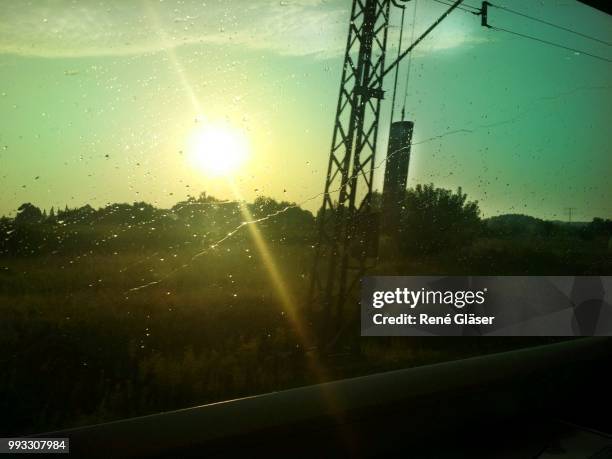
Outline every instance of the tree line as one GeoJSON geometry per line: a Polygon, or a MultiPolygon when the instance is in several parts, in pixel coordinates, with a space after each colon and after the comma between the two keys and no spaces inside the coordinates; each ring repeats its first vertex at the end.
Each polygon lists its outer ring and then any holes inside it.
{"type": "MultiPolygon", "coordinates": [[[[0,217],[0,256],[29,256],[61,251],[141,248],[148,245],[171,244],[181,241],[212,243],[250,220],[258,220],[257,225],[270,240],[291,243],[312,245],[316,240],[317,218],[296,204],[267,197],[258,197],[252,202],[225,201],[203,193],[197,197],[190,197],[167,209],[158,208],[146,202],[116,203],[97,209],[88,204],[77,208],[43,210],[31,203],[22,204],[13,218],[0,217]]],[[[590,223],[576,224],[549,221],[527,215],[511,214],[482,218],[478,201],[470,201],[461,188],[453,191],[427,184],[408,189],[398,204],[399,212],[397,248],[402,256],[426,256],[472,246],[475,241],[490,238],[526,241],[536,244],[542,240],[572,240],[577,243],[595,243],[605,251],[610,248],[610,239],[612,235],[612,219],[594,218],[590,223]]],[[[374,212],[382,213],[382,196],[375,192],[372,198],[374,212]]],[[[244,231],[235,236],[238,240],[245,237],[244,231]]],[[[385,237],[384,224],[380,236],[385,237]]]]}

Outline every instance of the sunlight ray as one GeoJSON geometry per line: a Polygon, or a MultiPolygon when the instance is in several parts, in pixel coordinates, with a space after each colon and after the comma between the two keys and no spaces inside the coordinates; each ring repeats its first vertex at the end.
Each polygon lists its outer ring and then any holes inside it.
{"type": "MultiPolygon", "coordinates": [[[[334,380],[323,364],[322,365],[317,356],[318,349],[316,340],[312,335],[305,318],[299,309],[299,304],[280,270],[269,249],[257,224],[249,224],[248,229],[263,262],[265,268],[284,309],[287,313],[289,319],[297,334],[305,351],[305,355],[310,368],[318,382],[322,383],[334,380]]],[[[328,385],[321,385],[322,395],[330,408],[330,412],[341,413],[338,397],[328,385]]],[[[242,214],[246,221],[254,221],[253,217],[246,204],[238,187],[232,180],[227,180],[236,199],[241,202],[240,208],[242,214]]],[[[339,432],[344,442],[349,446],[354,444],[352,435],[340,417],[336,415],[339,432]]]]}

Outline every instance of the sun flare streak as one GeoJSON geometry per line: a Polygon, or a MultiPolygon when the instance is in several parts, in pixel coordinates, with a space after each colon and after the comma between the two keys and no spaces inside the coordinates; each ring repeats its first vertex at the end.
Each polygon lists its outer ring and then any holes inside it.
{"type": "MultiPolygon", "coordinates": [[[[316,353],[309,352],[316,347],[316,340],[308,326],[295,298],[283,276],[262,234],[246,204],[242,204],[240,208],[243,216],[247,222],[253,222],[247,225],[252,238],[277,295],[306,352],[306,357],[311,370],[320,384],[332,380],[331,376],[325,367],[319,360],[316,353]]],[[[321,384],[321,395],[332,411],[341,413],[341,405],[337,395],[329,386],[321,384]]],[[[339,433],[348,446],[354,444],[353,435],[342,423],[342,414],[337,415],[339,433]]],[[[241,192],[232,180],[227,180],[237,201],[244,203],[241,192]]]]}

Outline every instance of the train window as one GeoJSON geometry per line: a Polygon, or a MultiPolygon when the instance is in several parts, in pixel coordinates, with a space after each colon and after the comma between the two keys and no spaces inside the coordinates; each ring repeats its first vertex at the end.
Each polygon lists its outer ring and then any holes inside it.
{"type": "Polygon", "coordinates": [[[607,275],[612,274],[609,129],[611,109],[609,17],[576,1],[560,6],[517,0],[511,9],[490,6],[485,16],[479,2],[432,1],[248,0],[46,1],[3,0],[0,23],[0,393],[0,434],[15,435],[110,421],[338,379],[549,342],[560,338],[402,337],[361,337],[359,327],[359,282],[364,276],[607,275]]]}

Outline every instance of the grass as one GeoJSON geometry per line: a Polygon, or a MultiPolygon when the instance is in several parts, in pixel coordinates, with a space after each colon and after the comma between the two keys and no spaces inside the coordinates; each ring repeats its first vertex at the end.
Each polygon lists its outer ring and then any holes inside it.
{"type": "MultiPolygon", "coordinates": [[[[38,255],[0,257],[0,366],[0,394],[0,433],[7,435],[33,433],[151,413],[320,382],[320,376],[311,370],[306,349],[290,318],[292,314],[281,301],[258,250],[244,233],[213,249],[184,235],[143,242],[137,235],[114,238],[110,227],[96,233],[89,228],[74,228],[81,240],[89,241],[85,249],[77,250],[78,245],[63,244],[56,250],[38,255]]],[[[565,241],[509,241],[483,237],[470,246],[430,256],[391,258],[379,264],[378,274],[534,274],[607,272],[611,271],[608,254],[599,247],[565,241]]],[[[342,356],[318,355],[329,380],[463,357],[542,342],[525,339],[439,339],[398,338],[360,339],[355,352],[342,356]]],[[[296,299],[306,299],[312,251],[310,244],[265,237],[284,284],[296,299]]],[[[295,305],[298,317],[306,323],[301,303],[295,305]]]]}

